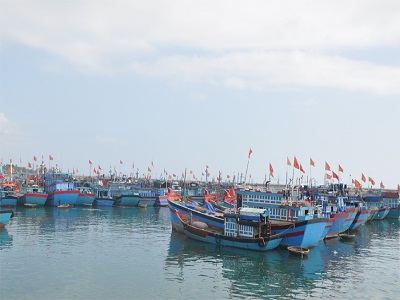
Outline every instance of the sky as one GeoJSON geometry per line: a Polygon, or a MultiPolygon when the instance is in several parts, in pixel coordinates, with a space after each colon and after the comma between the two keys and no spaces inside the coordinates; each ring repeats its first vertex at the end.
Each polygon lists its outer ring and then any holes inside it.
{"type": "Polygon", "coordinates": [[[14,164],[25,166],[36,156],[39,164],[43,155],[46,165],[58,165],[63,170],[88,175],[100,165],[105,174],[111,169],[124,173],[136,172],[158,178],[165,170],[169,175],[192,171],[199,180],[207,167],[211,178],[216,178],[220,171],[222,180],[247,173],[246,182],[261,183],[269,176],[269,163],[273,169],[272,183],[285,183],[287,177],[313,179],[315,184],[324,184],[325,174],[338,173],[341,182],[350,183],[354,178],[367,188],[370,176],[375,182],[375,189],[382,182],[386,188],[397,189],[400,176],[400,1],[170,1],[166,0],[130,1],[22,1],[1,0],[0,6],[0,160],[6,165],[11,158],[14,164]],[[293,168],[294,156],[303,167],[305,174],[293,168]],[[325,171],[325,162],[330,165],[331,171],[325,171]],[[360,181],[363,173],[368,181],[360,181]],[[310,167],[310,157],[316,164],[310,167]],[[288,157],[293,166],[287,165],[288,157]]]}

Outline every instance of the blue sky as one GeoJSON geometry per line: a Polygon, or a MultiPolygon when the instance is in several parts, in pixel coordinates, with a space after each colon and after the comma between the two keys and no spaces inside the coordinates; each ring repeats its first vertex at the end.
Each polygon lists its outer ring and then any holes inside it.
{"type": "Polygon", "coordinates": [[[338,164],[342,165],[341,181],[348,183],[352,178],[361,181],[361,173],[374,179],[378,188],[381,180],[387,188],[396,188],[400,181],[400,19],[400,2],[394,1],[169,1],[5,1],[0,2],[0,140],[0,159],[6,164],[10,159],[23,165],[44,154],[46,165],[50,154],[63,170],[79,169],[79,173],[89,174],[88,159],[107,172],[110,168],[126,173],[132,172],[132,162],[142,175],[151,166],[153,179],[165,170],[179,175],[187,168],[200,178],[207,164],[212,177],[245,173],[249,148],[253,149],[248,170],[254,182],[262,182],[273,164],[275,181],[285,182],[286,172],[292,173],[285,160],[296,156],[306,172],[303,177],[315,178],[318,184],[324,183],[325,161],[338,174],[338,164]],[[310,170],[309,159],[314,159],[316,166],[310,170]]]}

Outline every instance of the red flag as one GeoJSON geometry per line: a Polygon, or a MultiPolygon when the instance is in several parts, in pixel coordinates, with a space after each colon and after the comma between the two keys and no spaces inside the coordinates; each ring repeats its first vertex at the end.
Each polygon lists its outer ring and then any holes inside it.
{"type": "Polygon", "coordinates": [[[310,160],[310,165],[315,167],[315,164],[313,160],[312,159],[311,157],[310,160]]]}
{"type": "Polygon", "coordinates": [[[96,175],[97,172],[96,168],[94,168],[94,172],[96,175]]]}
{"type": "Polygon", "coordinates": [[[366,182],[366,178],[364,174],[362,172],[362,178],[361,178],[363,182],[366,182]]]}
{"type": "Polygon", "coordinates": [[[290,166],[291,166],[291,162],[289,158],[287,156],[287,165],[290,166]]]}
{"type": "Polygon", "coordinates": [[[294,155],[294,165],[293,163],[294,168],[299,169],[300,167],[296,157],[294,155]]]}
{"type": "Polygon", "coordinates": [[[148,168],[148,172],[151,172],[151,170],[149,166],[148,168]]]}
{"type": "Polygon", "coordinates": [[[176,174],[173,174],[173,177],[176,177],[176,174]]]}
{"type": "Polygon", "coordinates": [[[374,185],[375,185],[375,181],[370,177],[368,179],[371,184],[374,185]]]}
{"type": "Polygon", "coordinates": [[[98,166],[98,170],[102,170],[101,166],[99,164],[98,166]]]}
{"type": "Polygon", "coordinates": [[[206,165],[206,169],[210,168],[208,167],[210,166],[206,165]]]}
{"type": "Polygon", "coordinates": [[[134,168],[134,163],[132,163],[132,168],[134,168]]]}
{"type": "Polygon", "coordinates": [[[398,189],[400,192],[400,184],[398,184],[398,189]]]}
{"type": "Polygon", "coordinates": [[[152,163],[152,167],[154,167],[154,164],[152,160],[151,165],[152,163]]]}
{"type": "Polygon", "coordinates": [[[343,172],[342,173],[344,172],[343,168],[339,165],[339,172],[343,172]]]}
{"type": "Polygon", "coordinates": [[[91,159],[90,161],[89,159],[89,164],[92,165],[91,159]]]}
{"type": "Polygon", "coordinates": [[[250,149],[248,155],[248,159],[250,159],[250,157],[253,152],[251,148],[250,149]]]}
{"type": "Polygon", "coordinates": [[[34,161],[37,161],[37,157],[35,155],[33,158],[34,161]]]}
{"type": "Polygon", "coordinates": [[[32,168],[32,166],[30,162],[28,162],[28,168],[32,168]]]}
{"type": "Polygon", "coordinates": [[[330,171],[331,171],[329,164],[326,162],[325,163],[325,170],[330,171]]]}
{"type": "Polygon", "coordinates": [[[326,178],[329,179],[333,178],[332,177],[331,175],[327,174],[326,173],[326,178]]]}
{"type": "Polygon", "coordinates": [[[230,178],[230,175],[227,175],[227,178],[230,178]]]}
{"type": "Polygon", "coordinates": [[[335,179],[339,180],[339,178],[337,174],[333,171],[332,170],[332,174],[333,178],[337,178],[335,179]]]}
{"type": "Polygon", "coordinates": [[[203,176],[206,174],[202,173],[202,177],[203,176]]]}
{"type": "Polygon", "coordinates": [[[380,188],[382,189],[386,188],[385,187],[382,181],[380,183],[380,188]]]}
{"type": "Polygon", "coordinates": [[[50,154],[49,156],[49,160],[53,160],[53,158],[50,154]]]}
{"type": "Polygon", "coordinates": [[[274,174],[274,170],[270,162],[269,165],[270,176],[274,177],[273,172],[274,174]]]}
{"type": "Polygon", "coordinates": [[[356,188],[361,188],[361,186],[360,182],[358,182],[355,178],[354,180],[354,184],[356,188]]]}
{"type": "Polygon", "coordinates": [[[120,164],[123,164],[122,160],[120,160],[120,164]]]}
{"type": "Polygon", "coordinates": [[[305,172],[301,164],[300,165],[300,170],[302,173],[306,173],[305,172]]]}

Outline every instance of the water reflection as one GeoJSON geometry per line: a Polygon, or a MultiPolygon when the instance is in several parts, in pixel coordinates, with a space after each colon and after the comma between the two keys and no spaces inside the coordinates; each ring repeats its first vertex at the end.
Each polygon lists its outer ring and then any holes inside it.
{"type": "MultiPolygon", "coordinates": [[[[231,248],[219,248],[218,246],[199,242],[188,239],[183,234],[173,230],[170,237],[168,253],[165,263],[165,274],[167,281],[178,282],[183,286],[194,280],[190,277],[205,276],[200,274],[207,274],[213,279],[221,278],[226,297],[239,298],[296,298],[319,297],[337,298],[339,295],[359,298],[366,294],[361,291],[368,290],[369,294],[377,297],[381,296],[379,284],[375,285],[367,284],[367,277],[376,272],[382,272],[392,276],[391,281],[395,280],[397,270],[388,271],[381,268],[383,262],[392,260],[394,265],[400,268],[398,259],[393,253],[393,244],[399,246],[399,220],[393,220],[384,222],[380,221],[370,223],[360,229],[352,241],[343,241],[338,238],[319,243],[316,247],[311,250],[308,256],[303,258],[289,254],[287,250],[278,250],[262,253],[231,248]],[[376,255],[375,250],[387,248],[381,255],[376,255]],[[353,296],[355,290],[359,290],[358,296],[353,296]],[[369,263],[376,260],[376,264],[369,263]]],[[[395,292],[395,287],[383,290],[388,296],[395,292]]]]}

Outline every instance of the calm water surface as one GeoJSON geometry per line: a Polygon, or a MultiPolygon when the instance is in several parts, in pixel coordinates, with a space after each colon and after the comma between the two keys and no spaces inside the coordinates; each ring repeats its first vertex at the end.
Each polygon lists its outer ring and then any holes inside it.
{"type": "Polygon", "coordinates": [[[251,252],[219,247],[189,240],[180,233],[172,231],[167,208],[116,208],[102,209],[80,208],[60,209],[43,207],[34,209],[18,208],[14,218],[0,234],[0,299],[225,299],[229,298],[250,299],[260,299],[264,298],[283,299],[325,298],[334,299],[399,299],[400,289],[400,227],[399,220],[372,221],[357,232],[355,240],[348,242],[337,240],[322,242],[312,250],[306,259],[291,255],[286,250],[276,250],[265,253],[251,252]]]}

